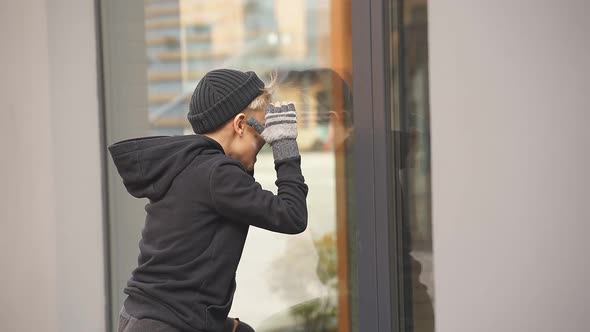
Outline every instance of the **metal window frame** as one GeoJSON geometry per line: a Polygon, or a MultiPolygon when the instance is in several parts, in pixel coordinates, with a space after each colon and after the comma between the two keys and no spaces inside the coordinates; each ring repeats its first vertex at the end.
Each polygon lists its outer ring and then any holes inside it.
{"type": "MultiPolygon", "coordinates": [[[[402,52],[398,45],[389,45],[387,41],[389,24],[395,24],[399,27],[399,13],[403,0],[351,0],[352,16],[352,42],[354,142],[356,215],[357,225],[357,263],[356,270],[359,294],[359,331],[390,332],[404,331],[406,326],[402,260],[403,254],[401,209],[398,203],[392,206],[391,201],[399,202],[394,198],[400,197],[400,183],[390,172],[390,165],[400,162],[393,150],[393,138],[391,134],[394,120],[389,110],[393,107],[399,110],[401,104],[399,98],[393,100],[386,88],[397,81],[387,73],[391,52],[402,52]]],[[[400,92],[401,86],[392,87],[400,92]]]]}
{"type": "Polygon", "coordinates": [[[101,167],[101,176],[102,182],[101,189],[103,217],[103,223],[102,228],[103,234],[103,238],[104,286],[103,292],[105,301],[104,304],[104,313],[105,331],[112,331],[111,325],[113,320],[112,309],[112,301],[111,290],[112,286],[111,279],[111,261],[110,238],[109,208],[108,197],[109,193],[108,186],[108,168],[106,122],[106,117],[105,84],[103,42],[102,38],[103,34],[102,29],[103,28],[102,19],[101,0],[94,0],[95,26],[96,47],[97,85],[97,91],[99,111],[99,136],[101,167]]]}

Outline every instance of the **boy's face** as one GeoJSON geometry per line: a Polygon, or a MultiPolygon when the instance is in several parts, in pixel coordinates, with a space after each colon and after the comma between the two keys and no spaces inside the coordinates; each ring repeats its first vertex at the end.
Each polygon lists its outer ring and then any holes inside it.
{"type": "Polygon", "coordinates": [[[233,151],[233,158],[238,159],[247,171],[253,171],[257,159],[256,157],[259,152],[266,142],[264,140],[252,127],[246,124],[247,117],[254,117],[260,124],[264,125],[265,121],[265,113],[264,109],[258,109],[256,111],[238,115],[240,124],[239,127],[243,130],[242,135],[238,135],[238,137],[235,141],[235,145],[233,151]]]}

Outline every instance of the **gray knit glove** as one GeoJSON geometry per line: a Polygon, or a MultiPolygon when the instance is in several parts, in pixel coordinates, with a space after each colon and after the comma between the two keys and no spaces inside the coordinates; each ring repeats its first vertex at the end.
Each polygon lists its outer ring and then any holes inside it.
{"type": "Polygon", "coordinates": [[[275,161],[286,159],[299,156],[298,146],[296,141],[297,135],[297,116],[294,104],[290,103],[286,105],[278,106],[269,105],[266,109],[266,113],[265,118],[266,122],[264,126],[259,123],[255,118],[251,117],[247,120],[247,124],[253,127],[272,148],[275,161]]]}

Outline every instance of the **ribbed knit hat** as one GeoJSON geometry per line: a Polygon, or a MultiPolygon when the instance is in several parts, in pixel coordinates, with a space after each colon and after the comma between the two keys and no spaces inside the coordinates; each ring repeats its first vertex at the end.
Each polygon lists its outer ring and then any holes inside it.
{"type": "Polygon", "coordinates": [[[193,129],[196,134],[201,134],[209,132],[224,124],[234,116],[241,112],[257,97],[261,94],[264,84],[253,71],[244,72],[228,69],[219,69],[208,72],[200,81],[195,88],[192,96],[189,108],[188,119],[191,124],[193,129]]]}

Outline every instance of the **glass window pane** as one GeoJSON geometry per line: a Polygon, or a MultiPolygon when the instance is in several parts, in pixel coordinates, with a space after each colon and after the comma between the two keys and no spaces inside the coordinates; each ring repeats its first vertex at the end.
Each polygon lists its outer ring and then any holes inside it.
{"type": "Polygon", "coordinates": [[[427,0],[390,0],[389,5],[389,81],[392,127],[392,148],[395,162],[392,166],[396,194],[392,196],[392,205],[397,212],[393,222],[401,224],[394,240],[401,242],[399,257],[392,257],[401,263],[400,270],[393,272],[401,288],[402,299],[393,299],[401,304],[401,327],[403,331],[429,332],[434,330],[434,288],[431,215],[430,140],[428,80],[427,0]]]}
{"type": "MultiPolygon", "coordinates": [[[[260,331],[351,331],[356,298],[350,276],[354,259],[354,233],[350,136],[352,130],[350,2],[334,0],[156,0],[134,1],[102,0],[108,145],[123,139],[147,135],[188,135],[193,133],[186,117],[190,98],[197,83],[207,71],[219,68],[251,70],[267,81],[275,73],[279,82],[274,99],[294,102],[299,113],[299,146],[302,153],[303,174],[310,189],[308,198],[309,228],[302,235],[286,236],[251,227],[237,275],[237,288],[230,316],[239,317],[260,331]]],[[[137,246],[145,216],[144,203],[127,196],[114,167],[109,167],[110,248],[113,328],[124,297],[123,288],[137,262],[137,246]]],[[[259,154],[254,177],[266,189],[276,192],[276,175],[270,149],[266,148],[259,154]]]]}

